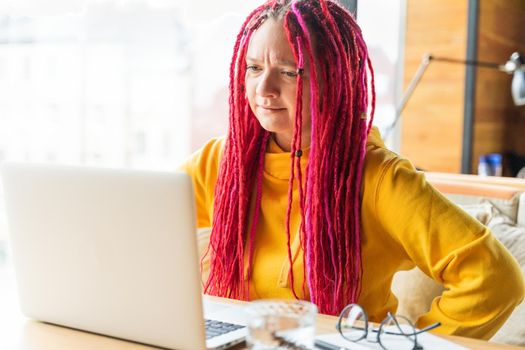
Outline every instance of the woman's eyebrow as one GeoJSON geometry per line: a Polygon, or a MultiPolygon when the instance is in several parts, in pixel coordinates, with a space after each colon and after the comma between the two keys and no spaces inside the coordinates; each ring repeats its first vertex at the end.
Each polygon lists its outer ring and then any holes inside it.
{"type": "MultiPolygon", "coordinates": [[[[295,61],[283,60],[278,59],[277,62],[278,66],[279,65],[294,67],[294,69],[297,65],[295,61]]],[[[263,62],[255,58],[246,56],[246,61],[248,61],[256,63],[260,63],[263,62]]]]}

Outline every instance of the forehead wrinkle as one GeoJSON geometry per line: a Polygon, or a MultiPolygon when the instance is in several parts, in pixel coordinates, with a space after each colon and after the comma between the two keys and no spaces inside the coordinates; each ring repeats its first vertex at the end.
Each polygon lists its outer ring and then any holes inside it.
{"type": "Polygon", "coordinates": [[[251,61],[260,63],[268,61],[272,64],[283,66],[297,67],[297,66],[292,49],[287,37],[284,32],[283,24],[282,20],[277,20],[270,18],[261,25],[253,34],[248,44],[246,59],[251,61]]]}
{"type": "Polygon", "coordinates": [[[259,38],[252,38],[249,45],[246,59],[259,62],[263,62],[269,60],[270,63],[279,65],[296,66],[295,57],[294,59],[293,53],[286,38],[281,38],[286,41],[286,48],[278,46],[273,39],[258,37],[259,38]]]}

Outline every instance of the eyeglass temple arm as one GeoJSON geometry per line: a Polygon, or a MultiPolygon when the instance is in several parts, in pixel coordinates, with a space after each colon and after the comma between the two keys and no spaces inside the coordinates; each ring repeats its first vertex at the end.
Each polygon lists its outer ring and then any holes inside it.
{"type": "MultiPolygon", "coordinates": [[[[436,323],[430,325],[424,328],[417,330],[414,334],[416,335],[427,332],[440,326],[441,326],[441,323],[440,322],[436,322],[436,323]]],[[[404,334],[395,332],[385,331],[385,334],[394,335],[406,335],[404,334]]],[[[373,332],[379,332],[379,328],[374,328],[370,330],[373,332]]]]}
{"type": "Polygon", "coordinates": [[[426,332],[436,328],[440,326],[441,326],[441,324],[440,322],[436,322],[436,323],[430,325],[426,327],[419,330],[417,330],[415,334],[418,334],[426,332]]]}
{"type": "MultiPolygon", "coordinates": [[[[438,327],[441,326],[441,322],[436,322],[424,328],[420,329],[415,332],[416,335],[419,334],[429,331],[438,327]]],[[[352,329],[361,330],[365,330],[366,328],[364,327],[352,326],[352,329]]],[[[341,331],[340,325],[339,321],[336,325],[336,330],[341,331]]],[[[371,328],[370,330],[373,332],[378,332],[380,328],[371,328]]],[[[385,332],[388,334],[397,334],[399,333],[389,332],[385,332]]]]}
{"type": "MultiPolygon", "coordinates": [[[[418,330],[415,327],[413,328],[417,330],[414,334],[418,334],[426,332],[441,326],[441,324],[440,322],[436,322],[422,329],[418,330]]],[[[401,330],[398,322],[394,314],[393,316],[389,311],[388,313],[388,316],[394,321],[397,327],[401,330]]]]}

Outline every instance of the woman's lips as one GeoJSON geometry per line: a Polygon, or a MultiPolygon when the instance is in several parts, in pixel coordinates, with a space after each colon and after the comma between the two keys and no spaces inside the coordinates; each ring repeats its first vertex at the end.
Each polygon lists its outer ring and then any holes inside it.
{"type": "Polygon", "coordinates": [[[259,106],[261,105],[257,106],[262,112],[269,113],[274,113],[278,112],[286,110],[284,109],[286,108],[270,107],[259,106]]]}

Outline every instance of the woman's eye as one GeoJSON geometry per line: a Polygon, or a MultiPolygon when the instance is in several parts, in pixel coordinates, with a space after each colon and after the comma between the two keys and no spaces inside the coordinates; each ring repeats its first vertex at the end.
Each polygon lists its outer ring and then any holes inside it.
{"type": "Polygon", "coordinates": [[[298,75],[296,71],[286,71],[282,72],[282,74],[286,75],[288,77],[294,78],[298,75]]]}
{"type": "Polygon", "coordinates": [[[247,65],[246,68],[247,71],[251,71],[255,72],[261,69],[257,66],[253,65],[247,65]]]}

